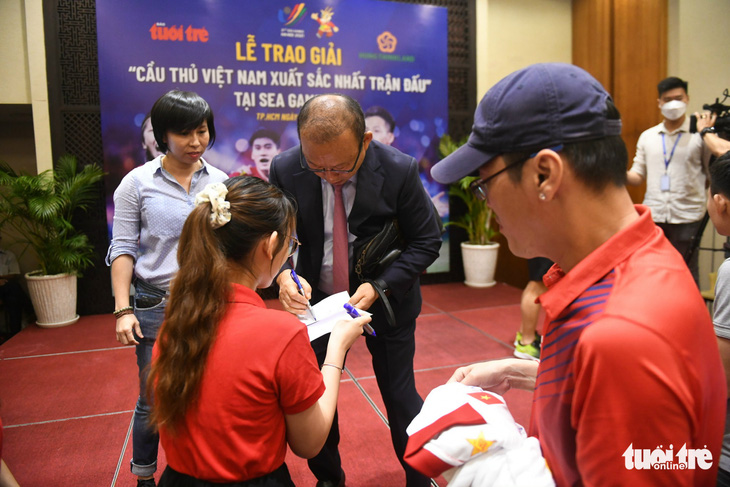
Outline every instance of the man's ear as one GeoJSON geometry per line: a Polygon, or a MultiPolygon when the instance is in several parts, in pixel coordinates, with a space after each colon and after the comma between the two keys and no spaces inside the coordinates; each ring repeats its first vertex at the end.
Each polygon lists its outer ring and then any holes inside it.
{"type": "Polygon", "coordinates": [[[363,141],[362,152],[366,152],[369,146],[369,145],[373,138],[373,136],[372,132],[368,131],[366,131],[363,137],[363,141]]]}
{"type": "Polygon", "coordinates": [[[549,201],[554,197],[563,181],[565,173],[565,163],[558,153],[550,149],[543,149],[536,155],[534,164],[535,174],[534,180],[537,197],[542,201],[549,201]]]}
{"type": "Polygon", "coordinates": [[[712,197],[716,207],[718,214],[724,215],[728,215],[730,212],[730,201],[727,197],[720,193],[715,193],[712,197]]]}

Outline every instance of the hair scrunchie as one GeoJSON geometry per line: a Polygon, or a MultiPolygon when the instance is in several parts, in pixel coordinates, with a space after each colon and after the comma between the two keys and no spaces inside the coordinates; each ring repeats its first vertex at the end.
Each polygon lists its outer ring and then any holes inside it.
{"type": "Polygon", "coordinates": [[[205,203],[210,203],[211,207],[210,221],[213,229],[220,228],[231,220],[230,206],[230,202],[224,200],[229,190],[222,182],[207,184],[205,188],[196,195],[195,200],[195,206],[205,203]]]}

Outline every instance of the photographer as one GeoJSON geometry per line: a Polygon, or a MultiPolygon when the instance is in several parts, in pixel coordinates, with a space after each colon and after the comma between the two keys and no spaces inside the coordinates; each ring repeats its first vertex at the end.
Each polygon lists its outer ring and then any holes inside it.
{"type": "Polygon", "coordinates": [[[730,141],[720,137],[716,131],[714,126],[717,119],[717,114],[710,112],[703,112],[702,114],[696,113],[694,114],[697,120],[697,130],[701,135],[703,141],[708,149],[711,151],[714,156],[718,157],[730,151],[730,141]]]}

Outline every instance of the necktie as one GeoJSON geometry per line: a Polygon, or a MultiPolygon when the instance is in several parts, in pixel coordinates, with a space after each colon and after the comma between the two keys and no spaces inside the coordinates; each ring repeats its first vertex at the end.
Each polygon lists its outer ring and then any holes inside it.
{"type": "Polygon", "coordinates": [[[345,209],[342,193],[343,185],[333,185],[335,195],[334,208],[333,235],[333,293],[349,290],[349,259],[346,210],[345,209]]]}

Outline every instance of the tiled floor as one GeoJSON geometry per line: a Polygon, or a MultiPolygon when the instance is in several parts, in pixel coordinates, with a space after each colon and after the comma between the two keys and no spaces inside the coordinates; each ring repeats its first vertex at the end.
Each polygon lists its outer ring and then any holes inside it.
{"type": "MultiPolygon", "coordinates": [[[[33,325],[0,346],[0,414],[4,427],[3,457],[22,486],[134,486],[134,478],[129,472],[132,412],[138,391],[134,349],[120,346],[114,339],[114,321],[111,315],[83,317],[78,323],[62,329],[41,329],[33,325]]],[[[433,388],[445,382],[459,365],[477,361],[512,356],[511,343],[519,323],[520,290],[503,284],[487,289],[473,289],[457,283],[423,286],[424,307],[416,331],[417,348],[415,362],[417,388],[424,397],[433,388]]],[[[405,484],[402,470],[393,452],[380,398],[364,340],[359,340],[348,355],[346,378],[341,388],[339,407],[342,438],[341,451],[350,486],[399,486],[405,484]]],[[[531,403],[530,393],[511,391],[505,395],[516,421],[527,426],[531,403]]],[[[289,454],[286,461],[297,485],[314,485],[315,481],[303,460],[289,454]]],[[[166,464],[162,450],[159,461],[161,469],[166,464]]],[[[435,479],[439,485],[445,485],[444,479],[435,479]]]]}

